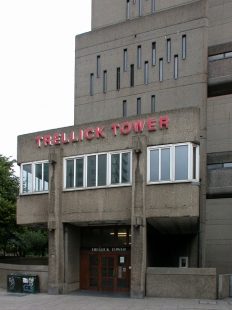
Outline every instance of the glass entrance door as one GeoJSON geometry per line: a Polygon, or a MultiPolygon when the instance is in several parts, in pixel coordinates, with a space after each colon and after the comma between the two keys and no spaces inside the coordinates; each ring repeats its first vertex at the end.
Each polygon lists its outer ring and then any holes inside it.
{"type": "Polygon", "coordinates": [[[102,256],[101,259],[101,290],[115,290],[116,285],[115,284],[116,275],[115,272],[116,272],[115,267],[115,256],[102,256]]]}

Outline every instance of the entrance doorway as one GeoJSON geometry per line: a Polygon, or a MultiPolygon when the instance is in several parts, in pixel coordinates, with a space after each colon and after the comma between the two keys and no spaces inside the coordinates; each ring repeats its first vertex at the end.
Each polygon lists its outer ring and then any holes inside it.
{"type": "Polygon", "coordinates": [[[129,291],[130,287],[130,253],[114,253],[81,253],[80,270],[80,288],[83,289],[93,290],[108,291],[129,291]]]}
{"type": "Polygon", "coordinates": [[[88,290],[113,291],[129,291],[130,287],[131,247],[131,230],[130,226],[118,226],[107,226],[101,227],[97,226],[89,227],[83,227],[81,230],[80,266],[80,288],[88,290]]]}

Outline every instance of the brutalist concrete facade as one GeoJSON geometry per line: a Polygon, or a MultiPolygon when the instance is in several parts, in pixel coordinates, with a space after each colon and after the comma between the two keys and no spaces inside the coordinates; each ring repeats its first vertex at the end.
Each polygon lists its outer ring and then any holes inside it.
{"type": "MultiPolygon", "coordinates": [[[[207,276],[215,277],[215,269],[204,269],[208,267],[215,267],[218,273],[231,273],[231,240],[227,233],[231,228],[231,171],[232,155],[230,114],[232,101],[230,75],[232,35],[227,33],[231,3],[201,0],[197,1],[134,1],[92,0],[92,31],[76,36],[74,126],[23,135],[18,137],[18,162],[21,166],[21,189],[17,207],[17,224],[44,228],[49,230],[49,262],[48,293],[57,294],[77,289],[114,290],[130,291],[131,297],[142,298],[146,295],[146,281],[148,292],[152,292],[151,281],[159,271],[151,268],[162,268],[164,274],[168,274],[168,268],[180,267],[182,271],[174,273],[186,280],[191,275],[196,275],[196,285],[207,282],[207,276]],[[215,9],[220,9],[225,17],[215,22],[215,9]],[[145,277],[152,274],[148,282],[145,277]]],[[[205,298],[216,298],[216,283],[213,279],[206,291],[205,298]]]]}

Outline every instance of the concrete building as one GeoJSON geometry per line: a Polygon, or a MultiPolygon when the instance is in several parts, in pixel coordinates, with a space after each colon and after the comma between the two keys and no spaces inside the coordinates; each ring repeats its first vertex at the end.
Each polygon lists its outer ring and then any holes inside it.
{"type": "Polygon", "coordinates": [[[216,297],[216,274],[232,273],[232,211],[232,138],[232,1],[200,0],[196,1],[180,0],[92,0],[92,31],[76,36],[74,126],[23,135],[18,137],[18,163],[21,167],[21,186],[17,209],[17,220],[20,225],[49,229],[49,261],[48,292],[53,295],[77,289],[130,291],[131,297],[140,298],[145,296],[216,297]],[[167,283],[175,283],[171,290],[167,289],[167,283]]]}

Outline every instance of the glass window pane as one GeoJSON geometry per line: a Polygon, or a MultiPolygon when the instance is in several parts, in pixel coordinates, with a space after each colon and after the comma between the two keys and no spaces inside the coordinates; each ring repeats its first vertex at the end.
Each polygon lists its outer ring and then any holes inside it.
{"type": "Polygon", "coordinates": [[[103,232],[103,246],[107,244],[108,245],[113,245],[114,243],[114,229],[104,229],[103,232]]]}
{"type": "Polygon", "coordinates": [[[82,242],[82,246],[85,246],[83,247],[91,245],[90,234],[90,230],[88,229],[82,229],[82,239],[81,237],[82,242]]]}
{"type": "Polygon", "coordinates": [[[100,229],[93,229],[92,232],[92,245],[96,246],[100,246],[100,229]]]}
{"type": "Polygon", "coordinates": [[[98,267],[91,267],[90,270],[90,276],[98,276],[98,267]]]}
{"type": "Polygon", "coordinates": [[[123,153],[122,156],[122,172],[121,170],[122,176],[122,183],[126,183],[130,182],[130,153],[123,153]]]}
{"type": "Polygon", "coordinates": [[[196,160],[197,158],[196,154],[197,148],[195,147],[193,147],[193,179],[196,179],[197,175],[197,171],[196,170],[197,164],[196,160]]]}
{"type": "Polygon", "coordinates": [[[119,182],[119,169],[120,155],[118,154],[112,154],[111,157],[111,184],[118,184],[119,182]]]}
{"type": "Polygon", "coordinates": [[[150,153],[150,181],[159,181],[159,151],[158,149],[156,150],[151,150],[150,153]]]}
{"type": "Polygon", "coordinates": [[[30,164],[26,164],[21,167],[23,167],[22,176],[22,192],[24,193],[28,193],[32,192],[32,165],[30,164]]]}
{"type": "Polygon", "coordinates": [[[76,187],[83,187],[83,158],[79,158],[77,159],[76,160],[76,187]]]}
{"type": "Polygon", "coordinates": [[[90,255],[90,266],[98,266],[98,255],[90,255]]]}
{"type": "Polygon", "coordinates": [[[161,149],[161,180],[170,180],[170,149],[168,148],[166,149],[161,149]]]}
{"type": "Polygon", "coordinates": [[[42,164],[35,164],[35,191],[42,191],[43,189],[42,171],[42,164]]]}
{"type": "Polygon", "coordinates": [[[98,285],[98,278],[90,278],[89,283],[91,287],[97,287],[98,285]]]}
{"type": "Polygon", "coordinates": [[[125,228],[121,228],[123,229],[118,229],[118,245],[126,245],[127,243],[127,229],[125,228]]]}
{"type": "Polygon", "coordinates": [[[107,158],[106,154],[103,154],[98,156],[98,186],[105,186],[106,184],[106,179],[107,167],[106,169],[107,162],[107,158]]]}
{"type": "Polygon", "coordinates": [[[96,185],[96,155],[91,155],[93,156],[88,156],[87,163],[87,187],[97,186],[96,185]]]}
{"type": "Polygon", "coordinates": [[[176,146],[175,149],[175,180],[187,180],[188,178],[188,145],[183,145],[181,146],[176,146]]]}
{"type": "Polygon", "coordinates": [[[66,163],[66,188],[70,188],[74,187],[74,160],[67,160],[66,163]]]}
{"type": "Polygon", "coordinates": [[[49,188],[49,165],[48,163],[44,163],[44,179],[43,177],[44,181],[44,185],[43,190],[46,190],[46,192],[49,188]]]}

